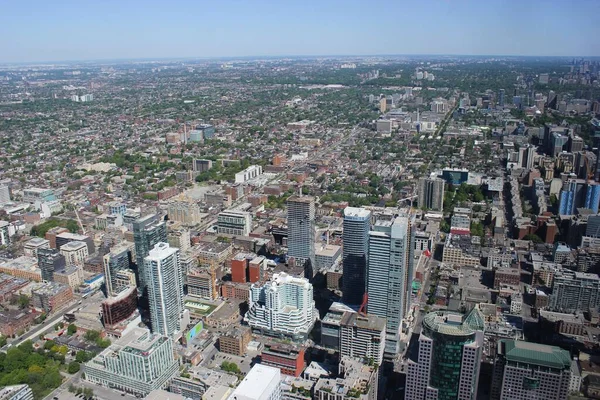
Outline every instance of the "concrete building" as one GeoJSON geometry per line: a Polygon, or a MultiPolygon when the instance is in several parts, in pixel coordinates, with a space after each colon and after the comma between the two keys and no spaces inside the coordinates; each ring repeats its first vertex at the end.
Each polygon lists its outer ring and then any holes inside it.
{"type": "Polygon", "coordinates": [[[4,184],[0,184],[0,206],[11,202],[10,191],[9,186],[4,184]]]}
{"type": "Polygon", "coordinates": [[[246,169],[235,174],[235,183],[244,183],[255,178],[263,174],[262,166],[257,165],[253,165],[246,168],[246,169]]]}
{"type": "Polygon", "coordinates": [[[248,327],[240,327],[223,333],[219,338],[219,351],[223,353],[231,354],[241,356],[246,353],[248,344],[252,339],[251,329],[248,327]]]}
{"type": "Polygon", "coordinates": [[[186,226],[193,226],[199,224],[202,220],[202,214],[198,205],[196,202],[181,195],[179,198],[175,199],[168,204],[168,217],[170,221],[178,222],[186,226]]]}
{"type": "Polygon", "coordinates": [[[314,387],[314,400],[349,400],[353,399],[366,400],[378,400],[379,367],[366,365],[360,360],[354,359],[346,356],[342,356],[339,365],[339,376],[337,379],[331,378],[319,378],[314,387]]]}
{"type": "Polygon", "coordinates": [[[170,337],[177,332],[181,331],[180,321],[183,310],[183,285],[181,268],[179,259],[180,253],[178,249],[172,248],[166,243],[157,243],[144,260],[144,267],[147,273],[148,280],[147,283],[149,299],[151,323],[153,332],[170,337]]]}
{"type": "Polygon", "coordinates": [[[349,304],[361,304],[365,290],[367,259],[371,212],[363,208],[346,207],[344,211],[343,234],[343,256],[342,254],[343,274],[342,282],[343,288],[343,301],[349,304]]]}
{"type": "Polygon", "coordinates": [[[238,236],[248,236],[252,229],[252,216],[249,212],[233,210],[226,210],[219,213],[217,220],[217,233],[222,234],[228,234],[238,236]]]}
{"type": "Polygon", "coordinates": [[[444,180],[437,178],[432,179],[428,178],[419,178],[418,197],[418,207],[424,209],[436,211],[443,211],[443,206],[444,190],[445,184],[444,180]]]}
{"type": "Polygon", "coordinates": [[[339,347],[340,355],[356,358],[365,359],[371,359],[379,365],[382,365],[385,347],[386,329],[386,319],[373,315],[363,315],[351,312],[345,312],[340,320],[339,341],[339,347]]]}
{"type": "Polygon", "coordinates": [[[342,255],[342,247],[335,245],[330,244],[318,246],[315,252],[315,267],[318,269],[327,269],[331,267],[339,262],[342,255]]]}
{"type": "Polygon", "coordinates": [[[205,172],[211,169],[214,163],[210,160],[202,159],[194,159],[192,163],[192,168],[194,172],[196,172],[200,173],[205,172]]]}
{"type": "Polygon", "coordinates": [[[174,356],[173,344],[170,338],[157,334],[151,333],[147,329],[136,328],[106,349],[92,360],[83,365],[82,369],[85,374],[86,381],[144,397],[154,390],[165,387],[173,375],[177,372],[179,364],[174,356]]]}
{"type": "Polygon", "coordinates": [[[24,246],[24,255],[27,256],[37,258],[38,249],[43,248],[50,249],[50,244],[48,240],[41,238],[33,238],[26,242],[24,246]]]}
{"type": "Polygon", "coordinates": [[[50,189],[36,188],[23,189],[23,202],[33,204],[37,202],[48,202],[52,201],[57,200],[53,190],[50,189]]]}
{"type": "Polygon", "coordinates": [[[87,243],[77,241],[73,241],[65,244],[60,247],[60,252],[65,258],[66,263],[70,265],[71,264],[82,266],[89,255],[87,243]]]}
{"type": "Polygon", "coordinates": [[[9,228],[10,224],[8,222],[4,221],[0,221],[0,245],[3,246],[8,246],[10,243],[10,239],[9,228]]]}
{"type": "Polygon", "coordinates": [[[117,201],[111,201],[113,202],[109,202],[106,206],[108,209],[108,214],[113,215],[119,215],[124,216],[127,211],[126,203],[125,205],[124,203],[117,201]]]}
{"type": "Polygon", "coordinates": [[[475,400],[479,381],[479,372],[484,342],[483,332],[484,326],[484,318],[478,308],[474,308],[466,317],[461,314],[443,311],[437,311],[426,314],[423,320],[423,327],[418,339],[413,348],[409,349],[409,356],[405,400],[442,399],[475,400]]]}
{"type": "Polygon", "coordinates": [[[295,265],[303,265],[305,268],[305,276],[312,278],[314,273],[315,261],[315,199],[309,196],[303,196],[293,195],[288,198],[287,203],[288,244],[288,257],[290,257],[295,265]]]}
{"type": "Polygon", "coordinates": [[[564,312],[586,311],[600,306],[600,279],[597,274],[579,272],[575,272],[568,270],[563,270],[559,273],[555,273],[553,278],[552,293],[549,300],[550,301],[549,308],[555,311],[564,312]]]}
{"type": "Polygon", "coordinates": [[[167,231],[166,224],[155,214],[151,214],[135,220],[132,224],[134,241],[135,245],[136,262],[138,270],[138,292],[143,293],[146,288],[146,280],[144,264],[144,259],[153,247],[160,242],[164,243],[168,242],[167,231]]]}
{"type": "Polygon", "coordinates": [[[67,265],[63,270],[54,271],[54,281],[68,286],[73,290],[77,289],[81,285],[84,283],[84,278],[83,269],[81,266],[73,265],[67,265]]]}
{"type": "Polygon", "coordinates": [[[282,272],[273,275],[272,280],[264,284],[253,284],[250,290],[249,309],[245,318],[249,326],[256,330],[270,335],[290,337],[294,339],[305,340],[312,329],[318,315],[313,298],[313,288],[307,279],[291,276],[282,272]]]}
{"type": "Polygon", "coordinates": [[[373,226],[373,230],[369,234],[369,244],[366,277],[366,291],[368,295],[367,312],[387,319],[386,348],[385,353],[391,356],[397,354],[402,321],[408,308],[408,298],[412,282],[412,274],[413,254],[410,224],[408,216],[398,216],[391,220],[380,220],[373,226]]]}
{"type": "Polygon", "coordinates": [[[255,364],[252,368],[229,397],[229,400],[281,400],[281,373],[279,369],[259,364],[255,364]]]}
{"type": "Polygon", "coordinates": [[[179,249],[183,253],[191,248],[191,237],[190,230],[186,229],[187,228],[171,229],[169,227],[167,237],[168,235],[168,242],[171,247],[175,247],[179,249]]]}
{"type": "Polygon", "coordinates": [[[522,341],[504,339],[498,342],[494,364],[491,393],[491,400],[561,399],[567,399],[571,378],[571,361],[569,352],[557,347],[522,341]]]}

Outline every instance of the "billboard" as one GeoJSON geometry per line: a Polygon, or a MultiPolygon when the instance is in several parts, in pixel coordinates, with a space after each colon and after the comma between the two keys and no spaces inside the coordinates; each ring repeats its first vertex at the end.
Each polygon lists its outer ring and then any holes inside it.
{"type": "Polygon", "coordinates": [[[204,322],[200,321],[187,332],[185,337],[186,341],[186,343],[190,343],[203,329],[203,323],[204,322]]]}

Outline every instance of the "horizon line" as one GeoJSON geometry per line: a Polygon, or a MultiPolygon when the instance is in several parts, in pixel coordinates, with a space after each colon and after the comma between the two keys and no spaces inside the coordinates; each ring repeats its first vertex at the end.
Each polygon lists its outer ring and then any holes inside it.
{"type": "Polygon", "coordinates": [[[507,54],[472,54],[412,53],[391,53],[387,54],[383,54],[327,54],[319,55],[315,54],[297,55],[288,54],[276,55],[221,56],[193,56],[159,57],[119,58],[77,59],[27,61],[0,61],[0,66],[18,66],[52,64],[98,63],[105,63],[155,61],[197,61],[202,60],[225,61],[248,60],[299,58],[311,59],[334,58],[346,58],[393,57],[451,57],[466,58],[470,57],[477,58],[533,58],[556,59],[576,58],[591,59],[600,59],[600,55],[529,55],[507,54]]]}

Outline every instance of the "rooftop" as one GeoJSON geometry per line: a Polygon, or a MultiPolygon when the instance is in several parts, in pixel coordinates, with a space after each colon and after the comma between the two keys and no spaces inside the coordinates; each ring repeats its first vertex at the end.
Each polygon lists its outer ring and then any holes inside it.
{"type": "Polygon", "coordinates": [[[269,384],[275,380],[279,382],[281,374],[279,369],[259,364],[255,364],[250,371],[235,390],[231,398],[236,399],[236,395],[241,395],[245,399],[254,399],[258,400],[262,399],[262,394],[269,384]]]}
{"type": "Polygon", "coordinates": [[[507,340],[501,340],[499,343],[499,353],[503,353],[508,361],[542,366],[560,369],[571,369],[571,360],[568,352],[558,347],[523,341],[507,340]]]}

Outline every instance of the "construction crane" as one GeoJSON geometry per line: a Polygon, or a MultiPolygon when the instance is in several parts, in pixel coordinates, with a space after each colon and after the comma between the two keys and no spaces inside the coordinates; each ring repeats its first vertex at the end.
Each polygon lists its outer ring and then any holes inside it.
{"type": "Polygon", "coordinates": [[[80,218],[77,208],[75,206],[74,210],[77,218],[77,220],[81,229],[83,235],[85,235],[86,234],[85,229],[80,218]]]}

